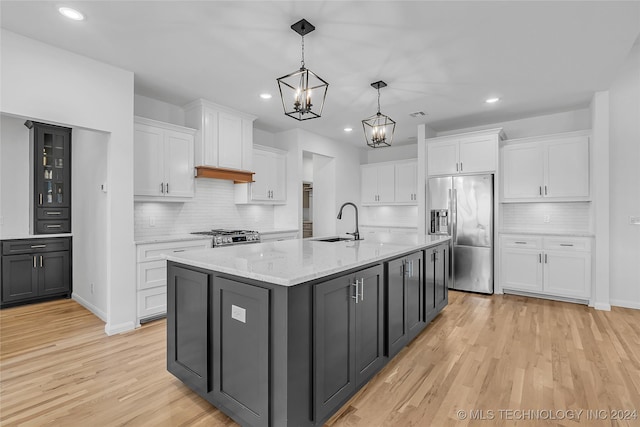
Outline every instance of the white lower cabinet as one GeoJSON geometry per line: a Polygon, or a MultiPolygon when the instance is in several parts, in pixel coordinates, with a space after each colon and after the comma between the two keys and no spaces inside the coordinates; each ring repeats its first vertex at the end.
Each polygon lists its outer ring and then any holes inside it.
{"type": "Polygon", "coordinates": [[[210,248],[212,244],[211,239],[196,239],[165,242],[137,244],[137,323],[166,314],[167,296],[167,272],[165,256],[172,253],[198,249],[210,248]]]}
{"type": "Polygon", "coordinates": [[[587,300],[591,297],[591,239],[584,237],[558,237],[522,235],[502,235],[501,240],[501,282],[503,290],[523,291],[542,295],[587,300]]]}

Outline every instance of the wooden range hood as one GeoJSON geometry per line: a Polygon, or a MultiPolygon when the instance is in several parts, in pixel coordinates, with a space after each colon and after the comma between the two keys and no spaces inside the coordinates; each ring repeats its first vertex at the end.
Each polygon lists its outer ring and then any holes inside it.
{"type": "Polygon", "coordinates": [[[196,166],[196,178],[211,178],[229,180],[234,181],[234,184],[247,183],[253,182],[253,178],[254,172],[232,169],[214,167],[204,166],[196,166]]]}

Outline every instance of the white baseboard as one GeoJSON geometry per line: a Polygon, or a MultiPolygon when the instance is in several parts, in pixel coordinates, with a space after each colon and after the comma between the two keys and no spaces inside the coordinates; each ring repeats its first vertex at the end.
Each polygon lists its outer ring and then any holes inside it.
{"type": "Polygon", "coordinates": [[[610,302],[612,306],[635,309],[640,309],[640,302],[637,302],[611,299],[610,302]]]}
{"type": "Polygon", "coordinates": [[[114,324],[107,323],[105,326],[105,333],[110,336],[121,333],[130,331],[135,329],[135,323],[132,321],[122,323],[113,325],[114,324]]]}
{"type": "Polygon", "coordinates": [[[106,313],[101,310],[93,304],[83,298],[74,292],[72,295],[72,299],[74,300],[91,312],[99,318],[106,323],[107,321],[107,317],[106,313]]]}
{"type": "Polygon", "coordinates": [[[611,311],[611,305],[606,303],[600,303],[596,302],[593,306],[596,310],[607,311],[611,311]]]}

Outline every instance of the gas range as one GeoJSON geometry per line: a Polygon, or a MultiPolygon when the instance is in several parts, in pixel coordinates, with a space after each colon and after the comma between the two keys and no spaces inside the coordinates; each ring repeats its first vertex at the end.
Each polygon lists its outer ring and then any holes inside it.
{"type": "Polygon", "coordinates": [[[204,235],[213,236],[213,247],[227,246],[239,244],[256,243],[260,243],[260,235],[257,231],[243,230],[236,230],[214,229],[209,231],[193,232],[190,234],[204,235]]]}

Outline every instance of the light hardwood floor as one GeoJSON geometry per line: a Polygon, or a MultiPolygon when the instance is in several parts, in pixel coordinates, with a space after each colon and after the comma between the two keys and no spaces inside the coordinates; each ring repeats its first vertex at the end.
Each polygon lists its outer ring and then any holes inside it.
{"type": "MultiPolygon", "coordinates": [[[[640,311],[615,308],[610,312],[596,311],[585,306],[514,296],[488,296],[451,292],[449,306],[406,348],[328,422],[328,426],[540,426],[640,426],[640,420],[611,421],[611,410],[640,410],[640,311]],[[578,421],[560,417],[578,416],[578,412],[561,412],[584,410],[578,421]],[[529,410],[545,410],[554,412],[519,412],[529,410]],[[462,420],[458,411],[465,411],[466,419],[462,420]],[[530,418],[555,417],[550,421],[530,418]],[[605,410],[588,415],[587,410],[605,410]]],[[[108,337],[104,335],[104,324],[74,301],[61,300],[40,304],[0,310],[0,425],[105,426],[128,425],[171,426],[187,425],[224,426],[237,425],[186,387],[166,371],[165,320],[155,321],[129,333],[108,337]]]]}

